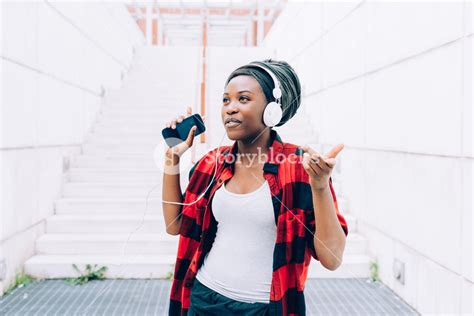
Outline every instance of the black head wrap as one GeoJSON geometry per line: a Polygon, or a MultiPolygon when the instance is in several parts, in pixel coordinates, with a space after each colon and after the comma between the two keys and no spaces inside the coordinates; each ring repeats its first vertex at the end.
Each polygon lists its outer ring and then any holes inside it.
{"type": "MultiPolygon", "coordinates": [[[[280,126],[284,124],[296,114],[301,102],[301,88],[298,76],[292,67],[286,61],[278,61],[270,59],[265,59],[267,60],[253,62],[261,65],[270,69],[277,78],[280,83],[282,94],[280,101],[283,113],[281,121],[275,126],[280,126]]],[[[232,78],[241,75],[246,75],[253,76],[259,83],[265,95],[267,103],[275,101],[272,91],[273,91],[274,85],[272,78],[266,71],[257,66],[250,64],[246,64],[238,68],[231,73],[225,83],[226,87],[232,78]]]]}

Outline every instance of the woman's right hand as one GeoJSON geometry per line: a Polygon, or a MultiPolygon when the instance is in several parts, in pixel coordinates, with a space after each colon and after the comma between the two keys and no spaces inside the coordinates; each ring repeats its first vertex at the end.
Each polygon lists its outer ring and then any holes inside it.
{"type": "MultiPolygon", "coordinates": [[[[195,132],[197,127],[193,126],[189,132],[186,140],[174,146],[167,149],[165,153],[165,162],[167,166],[173,166],[179,163],[179,160],[182,154],[188,150],[193,144],[195,132]]],[[[166,127],[170,127],[175,130],[177,124],[181,123],[187,117],[191,116],[192,111],[189,107],[186,115],[180,115],[174,119],[166,123],[166,127]]]]}

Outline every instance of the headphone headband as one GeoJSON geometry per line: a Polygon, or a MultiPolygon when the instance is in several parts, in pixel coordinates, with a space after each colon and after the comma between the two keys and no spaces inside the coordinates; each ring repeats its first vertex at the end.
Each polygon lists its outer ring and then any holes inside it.
{"type": "Polygon", "coordinates": [[[281,91],[280,84],[278,80],[274,74],[270,69],[265,66],[260,65],[255,63],[250,63],[251,65],[259,67],[267,72],[271,77],[274,83],[274,88],[272,92],[273,95],[276,100],[277,103],[280,103],[280,99],[282,94],[281,91]]]}

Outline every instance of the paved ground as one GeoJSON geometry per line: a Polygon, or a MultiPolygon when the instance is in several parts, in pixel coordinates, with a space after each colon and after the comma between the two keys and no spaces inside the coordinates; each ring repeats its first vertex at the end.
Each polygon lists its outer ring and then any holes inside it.
{"type": "MultiPolygon", "coordinates": [[[[48,280],[34,282],[22,288],[18,288],[10,294],[0,298],[0,315],[10,316],[15,315],[111,315],[167,315],[169,294],[171,283],[167,280],[117,280],[93,281],[81,286],[70,286],[62,280],[48,280]]],[[[307,315],[420,315],[381,283],[372,283],[364,279],[309,279],[306,284],[305,294],[307,309],[307,315]]]]}

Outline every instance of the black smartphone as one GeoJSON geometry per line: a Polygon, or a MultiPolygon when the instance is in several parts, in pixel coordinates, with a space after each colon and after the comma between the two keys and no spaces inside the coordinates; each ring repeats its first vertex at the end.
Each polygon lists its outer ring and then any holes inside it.
{"type": "Polygon", "coordinates": [[[202,117],[197,113],[186,118],[180,123],[176,123],[176,128],[172,129],[171,127],[162,129],[162,135],[166,142],[169,147],[173,147],[182,142],[185,141],[190,131],[193,126],[197,126],[197,130],[195,132],[194,136],[197,136],[205,131],[205,126],[202,117]]]}

